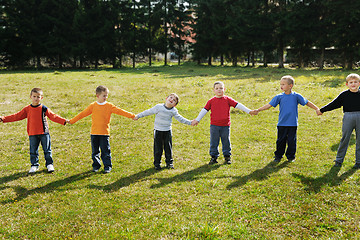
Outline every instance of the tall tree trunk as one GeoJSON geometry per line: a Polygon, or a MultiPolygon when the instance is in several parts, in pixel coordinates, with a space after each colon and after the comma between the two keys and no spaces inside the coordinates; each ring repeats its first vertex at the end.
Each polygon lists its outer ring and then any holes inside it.
{"type": "Polygon", "coordinates": [[[220,57],[221,66],[225,65],[224,64],[224,57],[222,53],[220,57]]]}
{"type": "Polygon", "coordinates": [[[325,48],[326,47],[321,47],[321,51],[319,60],[318,65],[319,63],[319,69],[322,70],[323,70],[324,66],[325,49],[325,48]]]}
{"type": "Polygon", "coordinates": [[[208,58],[208,65],[211,66],[212,64],[212,59],[211,54],[208,58]]]}
{"type": "Polygon", "coordinates": [[[283,46],[284,44],[281,38],[282,37],[280,37],[278,45],[278,67],[280,68],[284,68],[284,61],[283,57],[284,53],[284,46],[283,46]]]}

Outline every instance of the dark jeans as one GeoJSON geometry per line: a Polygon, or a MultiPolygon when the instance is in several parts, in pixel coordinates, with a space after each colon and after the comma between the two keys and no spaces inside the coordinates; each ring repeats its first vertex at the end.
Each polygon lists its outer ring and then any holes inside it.
{"type": "Polygon", "coordinates": [[[172,152],[172,134],[171,130],[169,131],[162,131],[154,130],[154,166],[160,166],[161,162],[161,156],[162,158],[163,149],[165,152],[165,156],[167,166],[168,165],[173,163],[172,152]]]}
{"type": "Polygon", "coordinates": [[[296,148],[297,132],[297,127],[295,126],[279,126],[277,127],[278,131],[278,134],[276,144],[275,158],[280,159],[283,157],[284,153],[288,160],[292,160],[295,159],[296,148]],[[285,154],[286,143],[288,146],[285,154]]]}
{"type": "Polygon", "coordinates": [[[35,135],[29,136],[30,146],[30,157],[31,165],[34,166],[39,166],[39,153],[38,155],[39,144],[41,143],[44,153],[45,160],[46,162],[46,166],[50,164],[53,164],[52,154],[51,147],[51,142],[50,135],[48,134],[43,134],[41,135],[35,135]]]}
{"type": "Polygon", "coordinates": [[[231,154],[230,132],[230,126],[221,126],[211,125],[210,128],[210,150],[209,152],[211,156],[215,157],[219,157],[219,152],[218,148],[220,140],[221,138],[222,147],[222,151],[224,156],[230,156],[231,154]]]}
{"type": "Polygon", "coordinates": [[[92,158],[93,162],[92,166],[94,169],[98,169],[101,167],[100,156],[100,149],[101,151],[101,158],[104,165],[104,170],[111,170],[112,166],[111,157],[111,152],[110,147],[109,136],[105,135],[91,135],[92,154],[92,158]]]}

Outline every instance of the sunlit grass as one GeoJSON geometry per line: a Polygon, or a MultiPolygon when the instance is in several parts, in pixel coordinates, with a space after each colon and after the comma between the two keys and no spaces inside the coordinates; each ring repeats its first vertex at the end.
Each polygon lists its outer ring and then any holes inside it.
{"type": "MultiPolygon", "coordinates": [[[[341,133],[342,110],[336,110],[318,117],[311,108],[299,106],[298,148],[296,162],[290,164],[283,162],[277,165],[270,164],[275,148],[278,108],[262,112],[257,116],[252,117],[237,110],[231,110],[231,133],[233,164],[229,166],[221,164],[209,167],[209,113],[196,128],[173,121],[173,140],[175,169],[156,172],[153,168],[153,116],[134,121],[117,115],[112,115],[111,128],[111,146],[113,161],[113,170],[109,175],[91,173],[90,118],[83,119],[71,126],[62,126],[50,121],[50,127],[55,170],[54,174],[47,174],[44,170],[44,160],[40,149],[41,171],[34,175],[26,174],[30,167],[26,129],[26,120],[20,122],[0,124],[0,175],[0,237],[6,239],[318,239],[342,239],[357,238],[359,229],[359,173],[351,169],[354,163],[355,141],[351,142],[343,167],[338,171],[332,167],[341,133]]],[[[17,112],[30,103],[29,95],[32,87],[42,87],[45,95],[43,103],[56,113],[66,118],[71,118],[95,100],[95,87],[101,84],[110,88],[109,101],[126,110],[137,113],[164,101],[168,94],[175,92],[180,96],[179,113],[189,119],[194,119],[212,95],[213,81],[225,81],[226,94],[251,108],[257,108],[269,102],[273,96],[280,92],[279,79],[286,74],[293,75],[296,81],[295,90],[320,107],[327,103],[347,87],[342,81],[349,72],[338,70],[319,71],[307,70],[218,67],[187,65],[180,66],[127,68],[118,70],[55,71],[37,72],[0,72],[0,83],[3,90],[0,95],[0,116],[17,112]]]]}

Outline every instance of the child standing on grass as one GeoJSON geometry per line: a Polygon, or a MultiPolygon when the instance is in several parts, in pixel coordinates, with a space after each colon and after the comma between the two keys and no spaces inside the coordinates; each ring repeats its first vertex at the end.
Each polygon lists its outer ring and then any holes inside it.
{"type": "Polygon", "coordinates": [[[278,122],[277,127],[278,132],[277,135],[276,148],[274,160],[276,163],[280,162],[284,154],[287,158],[289,163],[295,161],[296,146],[297,138],[298,114],[298,104],[305,105],[315,110],[319,116],[320,115],[320,111],[318,107],[306,99],[300,94],[292,91],[295,81],[292,76],[286,75],[281,78],[280,83],[280,87],[283,92],[277,95],[267,104],[260,108],[254,111],[258,112],[269,109],[269,108],[279,106],[280,109],[278,122]],[[285,154],[286,144],[288,145],[287,149],[285,154]]]}
{"type": "Polygon", "coordinates": [[[219,156],[219,152],[218,147],[221,138],[222,146],[222,150],[225,160],[225,164],[231,164],[231,154],[230,131],[230,106],[241,110],[249,114],[254,115],[256,112],[251,110],[242,104],[229,97],[225,95],[225,87],[223,82],[218,81],[214,83],[214,89],[215,96],[209,100],[205,106],[200,112],[198,116],[194,121],[194,125],[197,125],[204,116],[211,110],[211,114],[210,116],[211,120],[210,133],[210,151],[209,151],[211,158],[209,164],[216,164],[219,156]]]}
{"type": "Polygon", "coordinates": [[[165,156],[166,168],[174,169],[172,153],[172,132],[171,128],[172,122],[172,117],[173,117],[180,122],[188,125],[192,125],[192,121],[185,118],[180,115],[175,107],[179,102],[179,98],[177,94],[171,93],[166,99],[164,104],[157,104],[152,108],[144,111],[136,115],[134,120],[138,120],[140,118],[155,114],[154,129],[154,166],[156,170],[161,170],[161,159],[163,151],[165,152],[165,156]]]}
{"type": "Polygon", "coordinates": [[[339,145],[335,162],[335,167],[341,167],[344,160],[352,133],[355,128],[356,135],[356,158],[354,168],[359,170],[360,166],[360,94],[359,90],[360,84],[360,76],[357,74],[349,74],[346,78],[346,84],[349,89],[342,92],[331,102],[325,106],[320,109],[321,114],[325,112],[333,110],[342,107],[344,112],[342,130],[342,137],[339,145]]]}
{"type": "Polygon", "coordinates": [[[110,173],[111,169],[112,169],[111,154],[109,137],[110,133],[110,121],[112,113],[123,116],[129,118],[133,118],[136,116],[134,114],[126,111],[117,107],[113,104],[106,101],[108,97],[109,91],[107,87],[103,86],[98,86],[96,89],[96,95],[97,101],[92,103],[84,110],[76,116],[70,120],[70,124],[74,124],[79,120],[87,116],[92,115],[91,135],[92,157],[93,162],[92,166],[93,168],[92,172],[98,172],[101,166],[100,157],[100,149],[101,151],[101,157],[104,167],[104,173],[110,173]]]}
{"type": "Polygon", "coordinates": [[[14,114],[7,116],[0,116],[0,122],[10,122],[19,121],[27,118],[27,131],[29,136],[30,148],[30,157],[31,167],[28,173],[34,173],[38,170],[39,166],[39,156],[38,151],[40,143],[41,143],[43,150],[46,163],[45,164],[49,173],[53,172],[54,169],[51,146],[51,141],[49,131],[49,127],[46,116],[52,121],[64,125],[66,124],[67,120],[57,115],[44,105],[40,103],[43,98],[43,93],[42,89],[38,88],[33,88],[30,94],[31,104],[25,107],[20,111],[14,114]]]}

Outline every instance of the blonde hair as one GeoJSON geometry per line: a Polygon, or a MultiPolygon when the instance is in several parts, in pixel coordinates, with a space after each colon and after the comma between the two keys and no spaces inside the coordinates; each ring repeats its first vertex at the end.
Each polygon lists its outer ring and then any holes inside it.
{"type": "Polygon", "coordinates": [[[216,81],[213,86],[215,89],[215,86],[219,84],[223,86],[225,86],[223,82],[219,81],[216,81]]]}
{"type": "Polygon", "coordinates": [[[352,79],[359,80],[360,80],[360,76],[358,74],[352,73],[350,74],[346,77],[346,82],[347,82],[352,79]]]}
{"type": "Polygon", "coordinates": [[[286,80],[287,81],[289,85],[294,85],[295,81],[295,80],[292,76],[288,75],[286,75],[282,77],[281,80],[286,80]]]}

